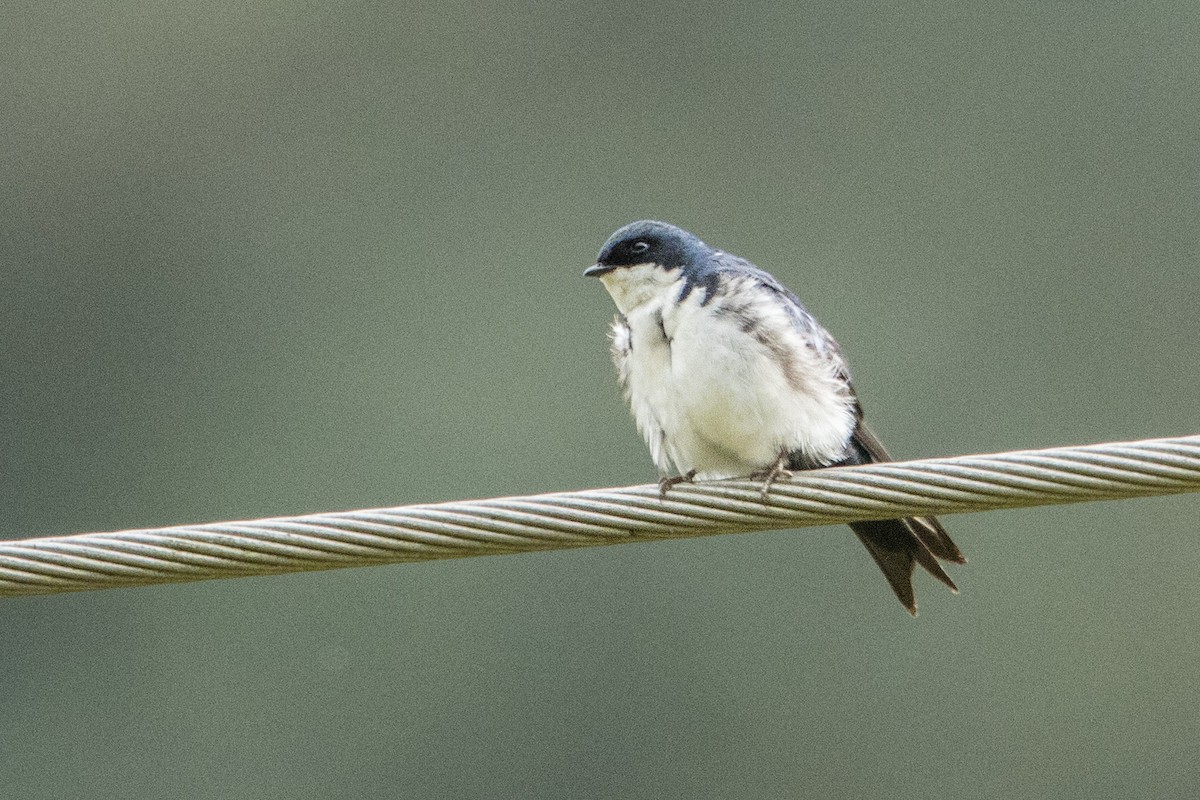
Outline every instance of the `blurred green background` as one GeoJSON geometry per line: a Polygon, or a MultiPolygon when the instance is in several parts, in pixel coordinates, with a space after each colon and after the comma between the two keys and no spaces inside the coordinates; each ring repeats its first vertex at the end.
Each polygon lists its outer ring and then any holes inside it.
{"type": "MultiPolygon", "coordinates": [[[[873,426],[898,457],[917,457],[1195,433],[1200,299],[1200,7],[1193,2],[649,3],[114,2],[6,3],[0,39],[0,182],[0,536],[13,538],[646,482],[657,477],[619,397],[605,347],[611,300],[581,273],[611,230],[638,217],[666,218],[758,263],[788,283],[843,343],[873,426]]],[[[908,618],[849,529],[833,528],[3,601],[0,605],[0,796],[25,798],[624,797],[1186,797],[1200,787],[1200,559],[1195,496],[949,517],[948,525],[972,562],[954,571],[961,597],[920,578],[921,618],[908,618]]]]}

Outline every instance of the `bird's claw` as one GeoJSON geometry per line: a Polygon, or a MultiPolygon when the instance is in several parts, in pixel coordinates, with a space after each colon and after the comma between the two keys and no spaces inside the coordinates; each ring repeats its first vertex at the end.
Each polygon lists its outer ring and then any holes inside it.
{"type": "Polygon", "coordinates": [[[689,483],[694,482],[696,471],[694,468],[683,475],[665,477],[659,480],[659,485],[660,497],[665,498],[669,489],[680,483],[688,482],[689,483]]]}
{"type": "Polygon", "coordinates": [[[764,502],[768,499],[770,489],[774,482],[782,478],[789,479],[793,476],[792,472],[784,467],[788,458],[788,452],[784,450],[769,468],[750,474],[750,480],[763,480],[760,494],[764,502]]]}

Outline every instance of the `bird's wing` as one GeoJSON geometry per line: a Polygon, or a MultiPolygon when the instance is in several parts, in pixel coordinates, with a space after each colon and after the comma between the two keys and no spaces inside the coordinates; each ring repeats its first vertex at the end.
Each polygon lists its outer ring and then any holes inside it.
{"type": "Polygon", "coordinates": [[[760,290],[773,297],[778,304],[787,310],[791,325],[799,335],[798,340],[806,347],[812,350],[821,361],[827,362],[829,366],[846,385],[852,396],[853,392],[848,363],[837,341],[808,311],[796,295],[773,276],[745,259],[719,251],[714,257],[717,271],[736,275],[740,278],[752,280],[760,290]]]}
{"type": "MultiPolygon", "coordinates": [[[[917,612],[911,578],[915,565],[919,564],[937,579],[957,592],[957,587],[938,562],[938,558],[954,563],[965,563],[965,557],[935,517],[911,517],[902,519],[859,522],[850,526],[862,541],[901,601],[911,613],[917,612]]],[[[765,290],[774,294],[789,310],[792,324],[805,344],[819,360],[826,363],[843,385],[854,405],[856,425],[847,446],[846,456],[838,465],[878,463],[892,460],[883,445],[864,422],[850,374],[848,363],[837,341],[807,310],[795,295],[769,274],[744,261],[734,267],[742,274],[749,274],[765,290]]],[[[807,469],[823,465],[811,463],[796,451],[787,465],[793,469],[807,469]]]]}
{"type": "MultiPolygon", "coordinates": [[[[963,554],[940,523],[935,517],[913,517],[901,520],[912,534],[934,555],[944,560],[954,563],[966,563],[963,554]]],[[[859,422],[851,441],[851,454],[844,463],[851,464],[862,464],[887,462],[892,460],[882,444],[860,417],[859,422]]],[[[929,564],[921,563],[939,578],[940,566],[936,572],[929,564]]]]}

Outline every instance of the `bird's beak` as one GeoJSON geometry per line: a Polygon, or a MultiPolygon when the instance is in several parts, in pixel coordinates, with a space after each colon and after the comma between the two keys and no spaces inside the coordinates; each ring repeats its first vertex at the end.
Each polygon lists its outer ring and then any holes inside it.
{"type": "Polygon", "coordinates": [[[598,263],[589,267],[582,273],[584,277],[597,277],[611,271],[614,267],[602,265],[598,263]]]}

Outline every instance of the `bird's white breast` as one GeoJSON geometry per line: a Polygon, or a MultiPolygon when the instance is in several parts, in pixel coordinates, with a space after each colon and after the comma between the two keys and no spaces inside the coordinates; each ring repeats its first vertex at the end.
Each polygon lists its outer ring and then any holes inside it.
{"type": "Polygon", "coordinates": [[[695,469],[699,478],[739,477],[770,466],[783,450],[800,450],[814,463],[831,463],[843,455],[855,423],[853,399],[844,376],[837,374],[841,363],[824,354],[803,336],[780,299],[751,277],[733,277],[705,304],[705,291],[697,287],[678,303],[685,282],[679,274],[646,265],[617,270],[601,277],[628,325],[628,350],[619,366],[632,412],[661,470],[684,472],[695,469]]]}

